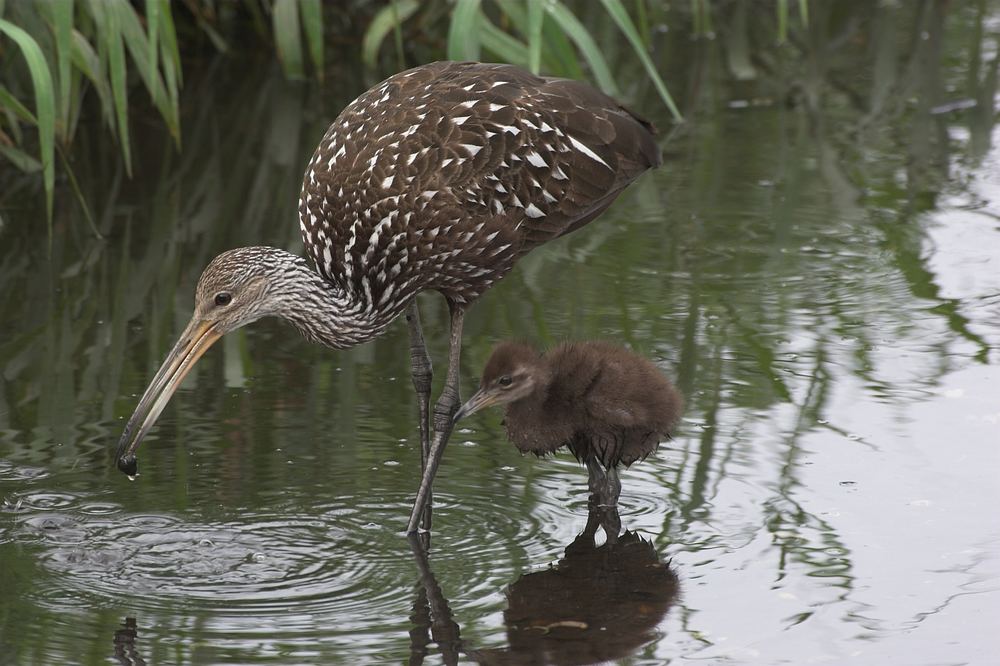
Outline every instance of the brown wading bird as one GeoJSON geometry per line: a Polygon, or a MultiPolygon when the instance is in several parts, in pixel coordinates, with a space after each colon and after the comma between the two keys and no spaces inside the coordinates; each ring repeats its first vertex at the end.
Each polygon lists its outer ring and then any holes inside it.
{"type": "Polygon", "coordinates": [[[594,219],[641,173],[662,163],[652,126],[609,97],[580,82],[536,76],[512,65],[438,62],[396,74],[360,96],[343,110],[323,137],[306,170],[299,205],[299,223],[309,260],[270,246],[229,249],[212,260],[198,280],[193,317],[140,400],[121,437],[116,454],[118,467],[132,476],[137,472],[136,450],[178,386],[206,349],[225,333],[269,315],[285,319],[310,340],[339,350],[376,338],[404,311],[409,323],[412,376],[419,403],[423,478],[406,531],[414,532],[430,500],[430,483],[452,429],[452,417],[459,405],[458,380],[463,317],[469,306],[531,249],[577,229],[594,219]],[[434,408],[434,446],[428,430],[431,370],[418,317],[416,294],[427,289],[439,291],[449,304],[451,323],[449,362],[444,389],[434,408]]]}
{"type": "Polygon", "coordinates": [[[562,343],[542,356],[528,344],[504,341],[495,347],[484,369],[479,389],[455,415],[455,421],[492,405],[504,405],[507,436],[521,452],[545,456],[565,446],[588,468],[590,488],[602,504],[614,506],[621,491],[616,467],[642,460],[656,449],[662,438],[668,438],[680,415],[683,403],[680,395],[671,383],[650,360],[610,343],[595,341],[562,343]]]}

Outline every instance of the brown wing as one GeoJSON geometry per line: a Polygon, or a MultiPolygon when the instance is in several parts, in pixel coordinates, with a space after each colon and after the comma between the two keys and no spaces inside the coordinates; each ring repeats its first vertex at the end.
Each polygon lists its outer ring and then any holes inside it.
{"type": "Polygon", "coordinates": [[[393,76],[349,104],[328,130],[307,169],[300,206],[301,232],[310,255],[326,277],[373,302],[396,300],[421,289],[436,288],[460,302],[472,299],[507,272],[519,256],[543,242],[577,228],[606,208],[622,189],[646,169],[661,163],[651,126],[603,94],[579,82],[538,77],[514,66],[443,62],[419,67],[393,76]]]}

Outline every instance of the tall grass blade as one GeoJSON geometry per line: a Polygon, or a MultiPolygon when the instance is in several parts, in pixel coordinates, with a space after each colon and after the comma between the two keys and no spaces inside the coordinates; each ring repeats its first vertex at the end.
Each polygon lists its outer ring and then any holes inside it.
{"type": "Polygon", "coordinates": [[[74,6],[73,0],[65,0],[60,2],[55,2],[50,5],[54,25],[58,86],[59,84],[59,122],[58,126],[62,142],[68,142],[71,99],[71,73],[72,29],[74,6]]]}
{"type": "Polygon", "coordinates": [[[175,81],[173,88],[175,98],[177,87],[181,84],[182,80],[179,51],[172,13],[172,7],[169,0],[160,0],[161,9],[160,14],[161,18],[160,25],[161,56],[164,60],[164,74],[169,78],[166,61],[169,60],[172,64],[171,70],[175,81]]]}
{"type": "Polygon", "coordinates": [[[31,111],[20,102],[7,88],[0,84],[0,107],[10,111],[18,118],[33,125],[37,125],[37,119],[31,111]]]}
{"type": "Polygon", "coordinates": [[[601,0],[603,5],[631,44],[664,102],[677,122],[683,119],[671,96],[651,59],[635,26],[620,0],[601,0]]]}
{"type": "Polygon", "coordinates": [[[457,0],[452,14],[447,43],[447,55],[450,60],[480,60],[481,45],[479,39],[480,11],[481,0],[457,0]]]}
{"type": "Polygon", "coordinates": [[[652,27],[650,23],[646,3],[644,0],[635,0],[636,13],[638,17],[637,21],[640,35],[644,36],[644,45],[648,50],[650,41],[649,36],[652,31],[652,27]]]}
{"type": "Polygon", "coordinates": [[[167,125],[172,137],[176,142],[179,138],[179,120],[176,109],[171,103],[158,69],[151,69],[148,62],[149,40],[140,23],[138,15],[131,6],[123,2],[110,11],[117,11],[124,43],[151,98],[167,125]]]}
{"type": "Polygon", "coordinates": [[[709,0],[691,0],[691,10],[693,17],[693,30],[695,35],[699,37],[714,37],[714,30],[709,0]]]}
{"type": "Polygon", "coordinates": [[[146,12],[146,33],[148,38],[147,53],[147,74],[146,79],[150,81],[157,79],[159,70],[158,60],[159,54],[158,48],[159,32],[160,5],[159,0],[146,0],[145,6],[146,12]]]}
{"type": "MultiPolygon", "coordinates": [[[[122,36],[121,21],[118,2],[109,3],[103,7],[106,28],[105,35],[112,95],[118,127],[119,139],[127,174],[131,177],[132,172],[131,153],[128,124],[127,74],[122,36]]],[[[125,9],[131,10],[130,6],[125,9]]]]}
{"type": "Polygon", "coordinates": [[[54,160],[55,94],[50,70],[39,45],[26,31],[4,19],[0,19],[0,31],[17,44],[27,64],[34,89],[36,106],[35,113],[39,133],[40,155],[46,199],[47,225],[51,245],[52,227],[52,213],[54,190],[54,160]]]}
{"type": "MultiPolygon", "coordinates": [[[[579,80],[587,78],[581,67],[578,54],[560,26],[554,21],[543,21],[542,42],[544,47],[541,54],[542,60],[550,71],[560,75],[579,80]]],[[[528,26],[528,15],[523,3],[512,0],[498,0],[497,3],[516,30],[523,34],[528,34],[530,30],[528,26]]],[[[518,63],[522,61],[527,68],[527,46],[523,45],[518,63]]]]}
{"type": "Polygon", "coordinates": [[[113,103],[111,97],[109,83],[101,67],[100,58],[85,37],[75,29],[72,34],[72,49],[71,56],[73,65],[90,80],[98,96],[105,122],[109,126],[113,127],[114,119],[113,103]]]}
{"type": "Polygon", "coordinates": [[[397,69],[402,72],[406,67],[406,62],[403,44],[402,21],[398,16],[398,0],[391,0],[393,8],[396,12],[397,17],[394,23],[393,30],[394,43],[397,62],[397,69]]]}
{"type": "Polygon", "coordinates": [[[274,37],[279,59],[282,65],[286,76],[291,79],[304,79],[303,60],[300,35],[301,36],[298,6],[295,0],[275,0],[272,17],[274,37]]]}
{"type": "Polygon", "coordinates": [[[808,27],[809,23],[809,7],[808,0],[799,0],[799,10],[800,18],[804,27],[808,27]]]}
{"type": "Polygon", "coordinates": [[[541,52],[542,42],[542,31],[545,15],[545,4],[540,0],[528,3],[528,50],[529,70],[536,75],[540,73],[541,52]]]}
{"type": "Polygon", "coordinates": [[[412,16],[420,6],[418,0],[397,0],[380,10],[371,21],[364,35],[362,45],[362,61],[368,67],[373,68],[377,66],[379,51],[382,43],[389,32],[393,30],[412,16]]]}
{"type": "Polygon", "coordinates": [[[304,27],[310,56],[315,69],[317,79],[322,81],[324,73],[323,24],[321,4],[320,0],[300,0],[301,19],[304,27]]]}
{"type": "Polygon", "coordinates": [[[160,0],[161,10],[160,8],[159,36],[161,64],[167,95],[173,116],[178,119],[178,130],[175,140],[179,150],[181,146],[181,141],[179,125],[179,93],[182,77],[176,34],[170,5],[168,0],[160,0]]]}
{"type": "Polygon", "coordinates": [[[96,238],[100,239],[104,238],[97,228],[89,207],[86,200],[80,188],[74,172],[65,154],[61,148],[56,148],[72,189],[83,212],[84,216],[96,238]]]}
{"type": "Polygon", "coordinates": [[[9,145],[23,145],[24,141],[23,133],[21,129],[22,123],[18,122],[16,116],[11,110],[4,107],[0,103],[0,112],[3,112],[0,116],[0,141],[9,145]],[[7,126],[8,133],[4,131],[3,127],[4,121],[7,126]]]}
{"type": "Polygon", "coordinates": [[[783,44],[786,40],[787,36],[788,14],[788,4],[787,0],[779,0],[776,6],[778,29],[778,43],[783,44]]]}
{"type": "Polygon", "coordinates": [[[502,61],[528,68],[528,45],[513,37],[496,26],[484,15],[480,14],[480,37],[483,48],[495,55],[502,61]]]}
{"type": "Polygon", "coordinates": [[[8,146],[6,143],[0,142],[0,155],[24,173],[29,174],[37,172],[42,169],[42,163],[27,153],[13,146],[8,146]]]}
{"type": "Polygon", "coordinates": [[[600,49],[587,29],[566,6],[557,0],[553,0],[546,7],[549,14],[575,44],[589,65],[598,84],[607,93],[614,96],[620,95],[617,84],[600,49]]]}

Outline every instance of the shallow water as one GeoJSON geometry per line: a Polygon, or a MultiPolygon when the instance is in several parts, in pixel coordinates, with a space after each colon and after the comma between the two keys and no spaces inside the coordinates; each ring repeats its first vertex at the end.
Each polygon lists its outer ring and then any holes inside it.
{"type": "MultiPolygon", "coordinates": [[[[628,190],[608,213],[577,234],[532,253],[474,308],[466,320],[463,389],[468,396],[494,341],[513,335],[543,344],[596,337],[619,340],[654,359],[686,395],[686,414],[673,441],[622,475],[621,524],[636,533],[613,545],[578,537],[588,524],[585,472],[567,454],[545,462],[522,457],[504,441],[499,413],[476,415],[455,433],[435,485],[435,530],[428,558],[402,536],[420,467],[404,326],[348,353],[312,347],[276,321],[231,334],[204,358],[143,444],[140,476],[131,484],[110,462],[126,417],[190,313],[193,285],[209,258],[226,247],[264,242],[300,250],[294,212],[300,173],[329,118],[366,84],[347,73],[321,98],[270,73],[264,79],[216,62],[185,84],[185,151],[173,155],[156,122],[136,123],[136,145],[146,146],[131,182],[103,138],[81,139],[77,160],[103,241],[94,240],[68,193],[59,203],[50,261],[33,191],[12,176],[0,247],[0,663],[97,663],[428,663],[826,663],[989,664],[1000,650],[1000,523],[1000,434],[1000,152],[993,143],[999,14],[915,2],[912,7],[856,10],[857,16],[817,15],[815,44],[778,48],[750,81],[734,76],[732,37],[666,45],[658,55],[689,120],[674,130],[663,114],[666,165],[628,190]]],[[[422,296],[424,325],[440,375],[444,364],[446,312],[439,296],[422,296]]],[[[657,113],[652,91],[633,91],[633,105],[657,113]]]]}

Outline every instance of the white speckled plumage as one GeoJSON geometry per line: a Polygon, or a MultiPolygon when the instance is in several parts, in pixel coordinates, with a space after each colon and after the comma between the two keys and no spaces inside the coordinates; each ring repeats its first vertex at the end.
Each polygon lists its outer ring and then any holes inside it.
{"type": "Polygon", "coordinates": [[[509,271],[517,259],[537,245],[579,227],[604,210],[624,187],[645,170],[660,163],[651,127],[612,99],[579,82],[538,77],[510,65],[441,62],[402,72],[379,84],[346,107],[327,131],[307,168],[298,212],[306,250],[321,274],[362,308],[377,310],[377,318],[392,321],[419,290],[435,289],[460,306],[471,302],[509,271]]]}

